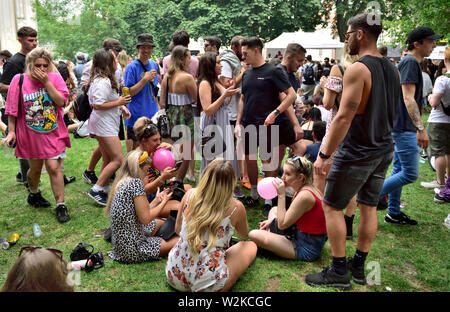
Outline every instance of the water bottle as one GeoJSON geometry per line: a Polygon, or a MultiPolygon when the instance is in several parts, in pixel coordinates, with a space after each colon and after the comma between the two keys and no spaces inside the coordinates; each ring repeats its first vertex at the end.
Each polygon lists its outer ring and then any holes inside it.
{"type": "Polygon", "coordinates": [[[41,229],[39,225],[35,223],[33,226],[33,232],[35,237],[40,237],[42,233],[41,229]]]}

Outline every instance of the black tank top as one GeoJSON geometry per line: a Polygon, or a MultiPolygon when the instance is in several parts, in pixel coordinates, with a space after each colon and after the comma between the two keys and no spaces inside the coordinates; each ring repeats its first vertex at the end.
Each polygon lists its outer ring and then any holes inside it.
{"type": "Polygon", "coordinates": [[[370,95],[363,115],[355,115],[348,132],[344,140],[341,144],[335,159],[342,162],[348,162],[369,161],[377,158],[387,153],[391,153],[394,148],[391,134],[393,127],[394,116],[400,93],[400,82],[397,68],[385,57],[381,58],[367,55],[358,60],[362,63],[371,71],[372,85],[370,95]]]}

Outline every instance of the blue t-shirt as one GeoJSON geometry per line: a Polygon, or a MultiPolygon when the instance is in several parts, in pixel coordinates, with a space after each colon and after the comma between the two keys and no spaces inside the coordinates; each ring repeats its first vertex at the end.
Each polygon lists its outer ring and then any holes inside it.
{"type": "MultiPolygon", "coordinates": [[[[131,118],[125,121],[125,125],[128,127],[133,127],[136,120],[139,118],[144,116],[150,118],[154,116],[159,109],[155,100],[157,96],[157,88],[152,86],[151,83],[147,83],[138,94],[132,96],[131,102],[127,106],[131,114],[131,118]]],[[[145,72],[141,64],[138,60],[135,60],[126,67],[124,75],[124,83],[125,87],[131,88],[139,82],[145,74],[145,72]]],[[[148,63],[145,67],[147,71],[158,70],[157,64],[150,59],[148,63]]],[[[158,85],[158,78],[156,76],[153,82],[154,86],[158,85]]]]}
{"type": "Polygon", "coordinates": [[[308,145],[306,149],[305,156],[309,161],[313,163],[316,161],[319,151],[321,144],[321,142],[316,142],[318,143],[315,143],[308,145]]]}
{"type": "MultiPolygon", "coordinates": [[[[421,68],[419,63],[413,56],[408,54],[403,58],[397,66],[401,76],[401,84],[415,84],[416,87],[414,97],[418,105],[419,111],[421,111],[422,105],[422,97],[423,89],[422,91],[423,78],[421,68]]],[[[401,91],[398,104],[396,109],[395,116],[393,131],[398,132],[402,132],[407,131],[416,132],[417,130],[412,122],[405,105],[403,97],[403,93],[401,89],[401,91]]]]}

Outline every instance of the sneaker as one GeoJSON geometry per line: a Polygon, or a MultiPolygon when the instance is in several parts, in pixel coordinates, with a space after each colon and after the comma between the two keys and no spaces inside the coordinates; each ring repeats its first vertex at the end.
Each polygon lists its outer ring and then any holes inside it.
{"type": "Polygon", "coordinates": [[[450,201],[446,200],[443,196],[442,198],[437,192],[434,197],[434,202],[441,204],[440,203],[450,202],[450,201]]]}
{"type": "Polygon", "coordinates": [[[322,272],[314,274],[310,274],[306,276],[305,281],[308,285],[313,286],[324,286],[341,288],[345,290],[351,289],[352,287],[350,280],[349,274],[347,273],[343,275],[338,274],[332,269],[326,266],[322,272]]]}
{"type": "Polygon", "coordinates": [[[235,189],[234,188],[233,197],[238,198],[243,198],[245,196],[242,192],[241,194],[239,187],[237,187],[235,189]]]}
{"type": "Polygon", "coordinates": [[[437,182],[437,180],[430,182],[421,182],[421,186],[427,188],[433,189],[436,188],[443,189],[445,186],[445,184],[442,184],[442,185],[437,182]]]}
{"type": "Polygon", "coordinates": [[[194,175],[187,175],[186,178],[189,182],[194,183],[196,180],[194,175]]]}
{"type": "Polygon", "coordinates": [[[105,206],[107,205],[107,193],[106,193],[101,190],[97,192],[91,189],[88,194],[88,196],[92,198],[96,203],[100,205],[105,206]]]}
{"type": "Polygon", "coordinates": [[[405,214],[401,212],[399,215],[391,215],[388,213],[385,217],[385,221],[386,223],[390,223],[396,225],[416,225],[419,223],[415,220],[411,219],[405,214]]]}
{"type": "Polygon", "coordinates": [[[89,171],[85,170],[82,176],[88,184],[96,185],[95,184],[97,183],[98,179],[94,171],[89,171]]]}
{"type": "Polygon", "coordinates": [[[70,220],[70,216],[68,212],[67,207],[63,204],[56,206],[56,213],[57,219],[61,224],[70,220]]]}
{"type": "Polygon", "coordinates": [[[36,192],[38,193],[32,193],[30,192],[27,199],[28,204],[35,207],[35,208],[44,207],[44,208],[52,206],[51,205],[51,203],[42,196],[41,191],[36,192]]]}
{"type": "Polygon", "coordinates": [[[27,178],[26,176],[24,177],[20,171],[19,171],[16,176],[16,182],[21,183],[25,183],[27,182],[27,178]]]}
{"type": "Polygon", "coordinates": [[[446,218],[444,222],[444,224],[449,230],[450,228],[450,213],[446,218]]]}
{"type": "Polygon", "coordinates": [[[352,280],[356,283],[361,285],[365,285],[366,284],[366,280],[363,266],[359,267],[353,267],[353,260],[352,258],[348,258],[347,261],[347,268],[350,273],[351,271],[352,276],[352,280]]]}
{"type": "Polygon", "coordinates": [[[268,204],[264,204],[264,206],[262,208],[262,215],[267,218],[271,209],[272,209],[272,206],[268,204]]]}
{"type": "Polygon", "coordinates": [[[65,175],[63,175],[64,181],[64,185],[70,184],[71,183],[75,181],[76,179],[76,177],[74,176],[68,177],[65,175]]]}
{"type": "Polygon", "coordinates": [[[377,206],[377,210],[386,210],[388,207],[388,196],[389,195],[385,196],[385,198],[379,200],[379,202],[377,206]]]}
{"type": "Polygon", "coordinates": [[[259,203],[259,199],[254,199],[250,196],[246,196],[242,201],[242,202],[246,208],[252,208],[256,207],[259,203]]]}

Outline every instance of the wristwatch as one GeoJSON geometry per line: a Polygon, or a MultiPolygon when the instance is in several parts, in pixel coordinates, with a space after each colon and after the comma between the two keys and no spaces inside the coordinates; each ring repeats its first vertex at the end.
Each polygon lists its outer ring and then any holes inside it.
{"type": "Polygon", "coordinates": [[[416,130],[423,131],[424,130],[424,126],[422,125],[420,125],[416,127],[418,129],[416,130]]]}
{"type": "Polygon", "coordinates": [[[321,152],[323,151],[320,151],[319,154],[318,154],[320,158],[324,159],[328,159],[332,156],[330,155],[326,155],[321,152]]]}
{"type": "Polygon", "coordinates": [[[276,108],[273,112],[277,117],[280,113],[281,112],[277,109],[276,108]]]}

